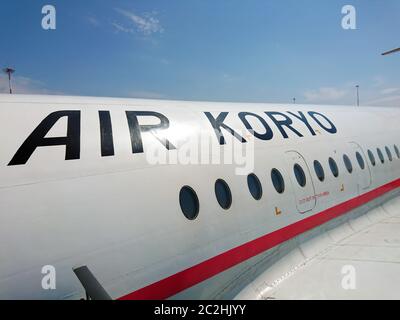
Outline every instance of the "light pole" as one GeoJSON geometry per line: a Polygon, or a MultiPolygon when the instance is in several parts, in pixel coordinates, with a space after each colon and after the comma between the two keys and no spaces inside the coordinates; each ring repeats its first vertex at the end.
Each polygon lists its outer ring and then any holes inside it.
{"type": "Polygon", "coordinates": [[[4,68],[3,71],[8,75],[9,85],[9,89],[11,95],[12,93],[11,80],[11,76],[15,71],[14,69],[7,67],[8,68],[4,68]]]}
{"type": "Polygon", "coordinates": [[[360,102],[359,97],[359,85],[356,85],[357,97],[357,106],[359,106],[359,100],[360,102]]]}

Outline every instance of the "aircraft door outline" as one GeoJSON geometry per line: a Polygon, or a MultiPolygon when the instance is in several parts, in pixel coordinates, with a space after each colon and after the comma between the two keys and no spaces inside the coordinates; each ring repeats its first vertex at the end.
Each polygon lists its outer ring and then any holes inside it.
{"type": "Polygon", "coordinates": [[[290,181],[294,191],[294,195],[297,209],[299,213],[303,214],[313,210],[316,206],[317,202],[315,192],[315,188],[313,178],[309,167],[306,161],[302,155],[298,152],[294,150],[289,151],[285,152],[285,158],[288,165],[290,181]],[[305,179],[305,184],[303,187],[299,184],[295,174],[295,166],[298,164],[304,173],[305,179]]]}

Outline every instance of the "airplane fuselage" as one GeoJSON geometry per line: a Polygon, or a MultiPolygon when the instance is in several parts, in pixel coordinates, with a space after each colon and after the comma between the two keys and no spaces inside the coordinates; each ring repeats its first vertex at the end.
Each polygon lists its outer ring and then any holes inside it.
{"type": "Polygon", "coordinates": [[[225,103],[44,96],[7,96],[0,96],[1,147],[0,160],[0,299],[74,299],[83,297],[83,289],[73,272],[74,267],[87,265],[112,298],[135,299],[162,298],[233,298],[264,265],[270,254],[277,248],[309,231],[390,193],[397,192],[400,185],[400,129],[398,122],[400,111],[394,108],[374,108],[370,107],[225,103]],[[53,266],[56,273],[56,288],[43,289],[44,266],[53,266]],[[197,200],[190,204],[198,207],[184,208],[193,195],[197,200]],[[183,191],[188,192],[189,198],[182,198],[183,191]]]}

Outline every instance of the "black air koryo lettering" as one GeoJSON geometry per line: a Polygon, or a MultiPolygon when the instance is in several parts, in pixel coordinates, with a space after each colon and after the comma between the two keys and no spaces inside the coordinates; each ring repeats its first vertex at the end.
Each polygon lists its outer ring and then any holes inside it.
{"type": "MultiPolygon", "coordinates": [[[[294,123],[293,118],[302,124],[309,132],[313,136],[317,135],[305,114],[299,111],[298,114],[287,112],[287,114],[280,112],[265,112],[266,115],[272,122],[278,130],[283,138],[288,139],[289,137],[288,132],[292,132],[299,137],[305,136],[293,126],[294,123]]],[[[257,138],[263,140],[271,140],[274,136],[274,132],[266,120],[266,119],[258,114],[247,112],[240,112],[238,115],[246,128],[248,130],[257,138]],[[252,118],[260,123],[265,130],[265,133],[257,133],[251,126],[249,119],[252,118]]],[[[218,140],[221,145],[225,145],[225,138],[222,129],[228,132],[241,142],[246,143],[247,141],[223,121],[227,118],[228,112],[224,112],[215,117],[209,112],[205,112],[206,116],[209,120],[218,140]]],[[[329,118],[320,113],[311,111],[307,113],[309,118],[321,128],[331,134],[337,133],[337,128],[329,118]]]]}
{"type": "MultiPolygon", "coordinates": [[[[65,110],[51,113],[38,125],[22,144],[8,164],[10,166],[25,165],[36,150],[42,147],[65,146],[65,160],[80,160],[81,142],[81,110],[65,110]],[[63,118],[67,118],[67,128],[65,136],[57,137],[47,137],[47,135],[57,122],[63,118]]],[[[263,114],[258,114],[250,112],[241,112],[237,114],[246,129],[257,138],[265,141],[273,139],[274,135],[278,133],[285,139],[289,138],[288,132],[302,138],[305,134],[316,135],[315,125],[331,134],[337,133],[337,129],[331,120],[326,116],[318,112],[310,111],[306,113],[302,112],[280,112],[270,111],[263,114]],[[250,120],[257,121],[265,128],[265,132],[258,133],[251,126],[250,120]]],[[[177,148],[167,138],[164,133],[170,126],[170,120],[162,113],[147,111],[126,111],[126,117],[130,135],[132,154],[139,154],[144,152],[142,134],[150,134],[163,146],[168,150],[173,150],[177,148]],[[155,125],[148,125],[140,124],[140,120],[144,117],[154,117],[158,119],[159,123],[155,125]]],[[[115,156],[112,118],[109,111],[99,111],[100,145],[102,150],[98,150],[102,157],[115,156]]],[[[230,134],[243,144],[248,141],[236,131],[227,122],[228,112],[222,112],[216,116],[209,112],[204,112],[205,116],[215,133],[220,146],[226,144],[224,134],[230,134]]]]}

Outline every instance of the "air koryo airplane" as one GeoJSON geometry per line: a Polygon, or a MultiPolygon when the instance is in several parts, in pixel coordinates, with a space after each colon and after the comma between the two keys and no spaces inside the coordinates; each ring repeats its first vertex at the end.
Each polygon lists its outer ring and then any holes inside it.
{"type": "Polygon", "coordinates": [[[400,299],[400,109],[372,107],[223,103],[50,96],[0,95],[0,299],[108,299],[400,299]],[[245,158],[251,158],[250,165],[239,173],[236,161],[174,161],[182,150],[189,147],[202,136],[213,143],[205,147],[201,144],[195,148],[202,159],[211,159],[229,149],[250,147],[245,158]],[[169,161],[149,162],[151,153],[169,161]]]}

